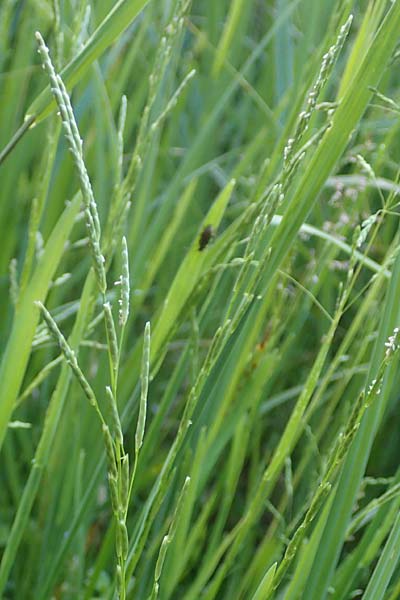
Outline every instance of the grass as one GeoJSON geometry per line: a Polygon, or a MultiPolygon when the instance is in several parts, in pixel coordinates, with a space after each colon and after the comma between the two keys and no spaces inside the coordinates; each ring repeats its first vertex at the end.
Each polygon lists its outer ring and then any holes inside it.
{"type": "Polygon", "coordinates": [[[89,4],[55,0],[30,3],[6,0],[0,6],[0,225],[1,229],[0,362],[0,598],[164,599],[311,600],[356,598],[396,600],[400,595],[398,427],[400,255],[398,251],[399,127],[398,33],[400,26],[400,0],[337,0],[330,5],[312,0],[247,1],[125,0],[89,4]]]}

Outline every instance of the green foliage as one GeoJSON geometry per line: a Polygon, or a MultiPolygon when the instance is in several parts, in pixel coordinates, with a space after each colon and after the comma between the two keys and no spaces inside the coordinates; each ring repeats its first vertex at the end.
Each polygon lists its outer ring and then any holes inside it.
{"type": "Polygon", "coordinates": [[[400,266],[398,217],[400,181],[398,43],[400,0],[338,0],[328,3],[311,0],[161,0],[110,0],[89,4],[69,0],[3,1],[0,5],[0,225],[2,233],[0,323],[0,594],[1,598],[124,599],[296,599],[398,598],[400,587],[400,548],[397,391],[399,387],[400,266]]]}

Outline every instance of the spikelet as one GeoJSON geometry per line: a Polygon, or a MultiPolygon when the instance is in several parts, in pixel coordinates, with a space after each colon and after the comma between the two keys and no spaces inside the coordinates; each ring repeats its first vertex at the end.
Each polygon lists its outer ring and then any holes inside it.
{"type": "Polygon", "coordinates": [[[59,346],[65,358],[77,380],[83,390],[91,405],[97,408],[97,403],[95,395],[91,387],[79,366],[77,360],[75,353],[69,345],[67,341],[61,332],[53,318],[41,302],[34,302],[40,310],[48,328],[51,334],[59,346]]]}
{"type": "Polygon", "coordinates": [[[353,18],[351,14],[347,21],[341,28],[335,42],[323,57],[320,69],[314,84],[308,95],[305,110],[299,116],[298,122],[293,137],[289,139],[284,150],[284,170],[288,169],[294,152],[298,147],[303,137],[309,126],[311,118],[316,108],[319,96],[322,89],[328,80],[331,74],[337,58],[343,46],[349,32],[353,18]]]}
{"type": "Polygon", "coordinates": [[[143,442],[147,408],[147,401],[149,378],[150,354],[150,324],[148,321],[145,327],[143,348],[141,376],[141,394],[138,419],[135,437],[135,450],[137,454],[143,442]]]}
{"type": "Polygon", "coordinates": [[[118,342],[113,318],[110,304],[111,303],[107,302],[103,304],[105,324],[107,337],[109,355],[112,374],[112,378],[115,383],[117,376],[119,360],[119,353],[118,342]]]}
{"type": "Polygon", "coordinates": [[[18,273],[17,264],[17,260],[18,259],[14,258],[10,260],[9,269],[10,291],[11,300],[14,306],[17,304],[19,295],[18,273]]]}
{"type": "Polygon", "coordinates": [[[102,431],[105,445],[107,461],[108,463],[108,468],[110,476],[117,481],[118,479],[118,473],[116,463],[114,447],[112,438],[108,426],[104,423],[102,427],[102,431]]]}
{"type": "Polygon", "coordinates": [[[119,322],[122,328],[125,327],[129,315],[130,293],[129,261],[127,242],[125,236],[123,236],[122,241],[122,273],[119,282],[121,286],[121,296],[119,302],[120,307],[119,312],[119,322]]]}
{"type": "Polygon", "coordinates": [[[121,502],[123,514],[127,514],[129,499],[130,478],[129,465],[129,458],[128,454],[123,456],[121,463],[121,502]]]}
{"type": "Polygon", "coordinates": [[[106,388],[106,398],[109,416],[110,422],[110,426],[111,432],[117,442],[122,446],[123,444],[123,437],[120,419],[115,398],[110,387],[108,385],[106,388]]]}
{"type": "Polygon", "coordinates": [[[100,291],[104,294],[106,289],[106,277],[104,265],[104,258],[101,253],[100,244],[101,231],[98,213],[89,177],[83,159],[83,145],[73,112],[72,106],[66,89],[61,77],[57,74],[51,61],[49,51],[40,33],[36,31],[36,39],[38,43],[38,51],[41,57],[43,67],[48,75],[52,92],[58,107],[66,137],[77,171],[85,209],[85,215],[92,255],[93,266],[100,291]]]}

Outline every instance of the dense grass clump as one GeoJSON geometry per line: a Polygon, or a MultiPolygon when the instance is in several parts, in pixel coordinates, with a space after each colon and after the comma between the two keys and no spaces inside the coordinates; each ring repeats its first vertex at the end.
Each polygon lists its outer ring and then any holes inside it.
{"type": "Polygon", "coordinates": [[[399,62],[400,0],[124,0],[87,3],[74,0],[3,0],[0,4],[0,289],[0,597],[7,599],[131,599],[238,600],[354,598],[396,600],[400,595],[399,363],[400,291],[399,178],[399,62]]]}

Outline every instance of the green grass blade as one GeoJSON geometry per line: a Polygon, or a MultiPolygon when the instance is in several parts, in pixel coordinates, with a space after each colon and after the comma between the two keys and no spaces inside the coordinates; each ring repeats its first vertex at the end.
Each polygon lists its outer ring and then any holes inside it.
{"type": "Polygon", "coordinates": [[[31,351],[32,342],[39,319],[39,309],[34,305],[35,301],[44,301],[50,285],[64,252],[64,246],[70,234],[80,207],[80,197],[77,196],[67,207],[61,216],[48,241],[43,255],[34,272],[30,281],[21,297],[15,316],[9,339],[1,362],[0,373],[2,384],[0,395],[0,448],[2,445],[9,421],[17,399],[31,351]]]}
{"type": "Polygon", "coordinates": [[[259,585],[256,591],[252,597],[252,600],[263,600],[268,597],[271,592],[273,588],[272,587],[275,573],[277,565],[275,562],[267,571],[259,585]]]}
{"type": "MultiPolygon", "coordinates": [[[[118,37],[130,24],[150,0],[119,0],[91,36],[77,55],[61,72],[61,76],[66,85],[71,88],[81,79],[91,66],[101,55],[107,47],[115,41],[118,37]]],[[[7,156],[32,125],[38,123],[49,115],[55,106],[50,89],[46,87],[29,107],[26,112],[24,122],[4,149],[0,152],[0,165],[7,156]]]]}
{"type": "Polygon", "coordinates": [[[364,600],[373,600],[384,597],[392,575],[397,566],[400,555],[400,512],[398,512],[395,522],[394,522],[392,530],[370,580],[363,596],[364,600]]]}
{"type": "Polygon", "coordinates": [[[200,249],[199,245],[201,235],[205,228],[211,226],[216,233],[232,194],[236,182],[232,179],[221,192],[213,204],[204,218],[199,231],[192,243],[190,248],[177,273],[172,284],[154,328],[154,332],[152,342],[151,355],[153,364],[153,357],[157,356],[170,331],[176,323],[177,318],[203,272],[204,264],[206,260],[208,248],[200,249]]]}
{"type": "MultiPolygon", "coordinates": [[[[59,379],[58,384],[52,396],[47,410],[44,428],[34,457],[29,475],[21,498],[0,564],[0,596],[2,596],[20,544],[26,528],[29,522],[31,512],[43,475],[57,430],[66,398],[71,376],[69,365],[64,364],[59,379]]],[[[77,320],[69,341],[75,349],[86,327],[87,315],[91,308],[94,283],[94,277],[90,276],[84,289],[77,320]]]]}
{"type": "Polygon", "coordinates": [[[230,46],[235,35],[235,32],[239,24],[245,5],[245,0],[233,0],[231,3],[229,14],[227,18],[221,38],[216,51],[213,69],[213,74],[215,78],[219,75],[223,65],[227,58],[230,46]]]}
{"type": "MultiPolygon", "coordinates": [[[[90,67],[101,55],[108,46],[114,42],[123,31],[127,28],[149,1],[150,0],[119,0],[105,18],[88,40],[78,54],[67,66],[63,68],[60,74],[66,86],[72,88],[80,80],[90,67]]],[[[35,100],[26,111],[26,120],[33,116],[36,124],[46,117],[51,111],[54,105],[50,90],[46,88],[35,100]]]]}
{"type": "MultiPolygon", "coordinates": [[[[378,422],[387,400],[390,389],[390,373],[393,377],[393,364],[388,368],[389,374],[382,392],[380,402],[376,402],[369,412],[365,415],[359,431],[353,443],[343,469],[332,507],[321,542],[321,546],[316,560],[305,592],[310,598],[323,598],[340,551],[356,497],[359,484],[364,472],[378,422]]],[[[373,379],[384,350],[385,341],[400,319],[397,300],[400,293],[400,260],[396,259],[379,329],[379,333],[371,363],[371,372],[369,380],[373,379]]]]}

